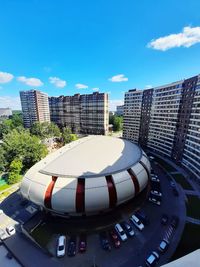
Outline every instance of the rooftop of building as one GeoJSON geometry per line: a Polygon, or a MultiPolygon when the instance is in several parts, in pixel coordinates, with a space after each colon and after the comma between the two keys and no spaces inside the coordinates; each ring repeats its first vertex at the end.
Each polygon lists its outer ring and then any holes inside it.
{"type": "Polygon", "coordinates": [[[119,172],[128,168],[132,166],[140,160],[142,153],[141,149],[135,144],[127,140],[112,137],[104,136],[87,136],[89,137],[82,138],[65,146],[44,159],[42,161],[40,164],[40,172],[46,174],[53,176],[66,177],[86,178],[93,177],[97,177],[109,175],[119,172]]]}

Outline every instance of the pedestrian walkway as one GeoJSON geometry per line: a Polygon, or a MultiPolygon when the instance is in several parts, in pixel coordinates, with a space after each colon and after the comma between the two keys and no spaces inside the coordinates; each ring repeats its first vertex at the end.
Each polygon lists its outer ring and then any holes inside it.
{"type": "Polygon", "coordinates": [[[197,219],[190,217],[186,217],[186,221],[194,224],[200,225],[200,220],[198,219],[197,219]]]}

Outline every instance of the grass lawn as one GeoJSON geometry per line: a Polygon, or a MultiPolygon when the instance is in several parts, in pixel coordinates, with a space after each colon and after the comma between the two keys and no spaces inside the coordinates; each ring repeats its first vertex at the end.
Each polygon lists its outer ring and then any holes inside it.
{"type": "Polygon", "coordinates": [[[155,159],[166,171],[171,172],[176,171],[176,169],[175,169],[169,164],[163,160],[157,157],[155,157],[155,159]]]}
{"type": "Polygon", "coordinates": [[[175,260],[195,250],[200,248],[200,225],[190,224],[192,223],[186,223],[181,239],[177,248],[171,260],[175,260]]]}
{"type": "Polygon", "coordinates": [[[191,186],[184,176],[181,174],[174,174],[172,175],[173,177],[176,181],[178,183],[182,186],[183,189],[189,190],[193,190],[192,186],[191,186]]]}
{"type": "Polygon", "coordinates": [[[0,185],[0,192],[10,187],[10,185],[6,184],[2,184],[4,185],[0,185]]]}
{"type": "Polygon", "coordinates": [[[187,216],[192,217],[198,219],[200,219],[200,200],[197,196],[187,195],[188,202],[187,200],[186,202],[187,216]]]}

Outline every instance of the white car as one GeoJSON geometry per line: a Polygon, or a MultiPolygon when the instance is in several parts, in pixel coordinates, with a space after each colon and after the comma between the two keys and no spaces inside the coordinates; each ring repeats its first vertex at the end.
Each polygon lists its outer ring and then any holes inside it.
{"type": "Polygon", "coordinates": [[[116,224],[115,227],[115,229],[118,235],[122,241],[126,241],[127,240],[127,236],[120,224],[116,224]]]}
{"type": "Polygon", "coordinates": [[[161,182],[160,181],[157,177],[153,176],[151,176],[151,181],[157,182],[161,182]]]}
{"type": "Polygon", "coordinates": [[[6,230],[0,229],[0,240],[4,240],[8,237],[5,231],[6,230]]]}
{"type": "Polygon", "coordinates": [[[156,190],[151,190],[151,194],[157,196],[161,197],[162,195],[162,193],[156,190]]]}
{"type": "Polygon", "coordinates": [[[159,254],[157,252],[153,251],[146,260],[146,266],[152,267],[150,266],[155,266],[156,263],[159,259],[159,254]]]}
{"type": "Polygon", "coordinates": [[[57,246],[57,257],[63,257],[65,255],[66,245],[66,237],[64,235],[60,235],[62,236],[59,236],[57,246]]]}
{"type": "Polygon", "coordinates": [[[150,196],[148,200],[151,202],[160,206],[161,202],[152,196],[150,196]]]}
{"type": "Polygon", "coordinates": [[[133,215],[132,215],[130,219],[133,224],[141,231],[145,228],[144,227],[143,223],[139,220],[137,216],[133,215]]]}
{"type": "Polygon", "coordinates": [[[7,232],[10,236],[15,234],[16,232],[15,228],[12,226],[7,226],[6,229],[7,232]]]}

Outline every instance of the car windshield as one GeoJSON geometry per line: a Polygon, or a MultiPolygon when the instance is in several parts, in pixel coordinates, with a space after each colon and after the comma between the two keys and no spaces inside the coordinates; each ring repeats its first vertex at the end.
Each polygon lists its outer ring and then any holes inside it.
{"type": "Polygon", "coordinates": [[[148,259],[147,261],[151,264],[154,262],[155,258],[155,256],[151,255],[148,259]]]}
{"type": "Polygon", "coordinates": [[[62,246],[59,246],[59,251],[62,251],[64,249],[64,245],[60,245],[62,246]]]}

